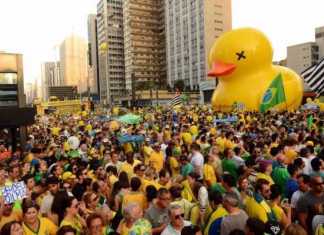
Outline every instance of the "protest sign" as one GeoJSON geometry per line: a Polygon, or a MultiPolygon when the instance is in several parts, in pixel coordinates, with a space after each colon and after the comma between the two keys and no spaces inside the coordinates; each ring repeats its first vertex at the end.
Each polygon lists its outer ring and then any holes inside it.
{"type": "Polygon", "coordinates": [[[1,190],[3,198],[4,198],[5,204],[9,204],[13,203],[17,200],[19,200],[23,199],[26,195],[27,194],[27,190],[26,186],[23,181],[14,183],[11,185],[4,186],[1,190]]]}

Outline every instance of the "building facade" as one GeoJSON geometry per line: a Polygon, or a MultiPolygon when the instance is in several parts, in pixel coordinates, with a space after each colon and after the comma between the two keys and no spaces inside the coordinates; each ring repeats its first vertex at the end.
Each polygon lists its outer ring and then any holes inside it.
{"type": "Polygon", "coordinates": [[[60,62],[46,62],[41,65],[41,79],[42,99],[44,100],[48,100],[49,96],[49,91],[48,93],[49,87],[64,85],[63,84],[64,82],[61,76],[60,66],[60,62]]]}
{"type": "Polygon", "coordinates": [[[97,18],[95,14],[92,14],[88,16],[88,65],[89,63],[88,72],[89,83],[90,89],[90,93],[93,94],[99,94],[98,69],[98,55],[97,34],[97,18]]]}
{"type": "Polygon", "coordinates": [[[319,48],[318,53],[320,59],[324,57],[324,25],[323,27],[319,27],[315,29],[315,41],[318,47],[319,48]]]}
{"type": "Polygon", "coordinates": [[[132,89],[141,89],[138,84],[149,83],[151,87],[159,87],[166,86],[166,70],[165,33],[164,0],[124,0],[123,3],[124,45],[125,57],[125,67],[126,89],[129,93],[132,89]]]}
{"type": "Polygon", "coordinates": [[[88,69],[87,55],[88,47],[86,41],[82,38],[76,35],[72,35],[67,37],[60,46],[60,66],[61,76],[64,82],[64,86],[77,86],[78,93],[84,93],[89,90],[88,69]]]}
{"type": "Polygon", "coordinates": [[[287,66],[295,71],[300,74],[303,71],[312,65],[316,64],[319,58],[319,49],[318,45],[314,42],[307,42],[309,43],[305,43],[291,46],[287,47],[287,66]]]}
{"type": "MultiPolygon", "coordinates": [[[[207,77],[208,65],[208,58],[209,52],[216,38],[220,36],[223,32],[231,30],[232,26],[231,0],[180,0],[165,0],[166,28],[166,37],[167,67],[167,72],[168,84],[173,88],[175,81],[180,80],[184,81],[185,86],[191,89],[198,89],[201,82],[205,81],[207,77]]],[[[210,83],[214,89],[215,83],[214,81],[210,83]]]]}
{"type": "Polygon", "coordinates": [[[97,25],[98,49],[99,58],[98,56],[99,76],[100,99],[103,103],[110,104],[118,103],[119,98],[125,96],[125,88],[124,43],[123,20],[123,0],[100,0],[97,6],[97,25]]]}

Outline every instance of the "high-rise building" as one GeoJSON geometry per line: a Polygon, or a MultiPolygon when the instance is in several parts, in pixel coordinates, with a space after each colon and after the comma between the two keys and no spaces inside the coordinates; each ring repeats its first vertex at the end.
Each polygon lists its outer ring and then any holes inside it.
{"type": "Polygon", "coordinates": [[[125,77],[124,54],[124,44],[123,21],[123,0],[100,0],[97,6],[97,32],[99,53],[98,67],[99,65],[99,76],[100,98],[103,103],[113,104],[118,102],[118,98],[125,96],[125,77]]]}
{"type": "MultiPolygon", "coordinates": [[[[167,73],[168,83],[172,88],[177,80],[182,80],[187,88],[197,89],[201,82],[205,81],[207,77],[208,65],[208,58],[209,52],[216,38],[220,36],[223,32],[231,30],[232,26],[231,0],[169,0],[165,1],[166,17],[166,33],[167,69],[167,73]]],[[[211,81],[212,89],[215,87],[215,82],[211,81]]]]}
{"type": "Polygon", "coordinates": [[[61,76],[60,71],[60,63],[58,62],[46,62],[41,65],[41,75],[42,99],[44,100],[48,100],[49,96],[48,95],[48,91],[49,87],[58,86],[64,85],[63,84],[64,82],[61,76]]]}
{"type": "Polygon", "coordinates": [[[295,71],[300,74],[303,71],[312,65],[316,64],[319,58],[319,49],[318,45],[314,42],[306,42],[308,43],[304,43],[287,47],[287,66],[295,71]]]}
{"type": "Polygon", "coordinates": [[[99,92],[98,71],[98,56],[97,35],[97,22],[96,15],[92,14],[88,16],[88,65],[89,63],[88,71],[88,77],[89,81],[90,91],[93,94],[98,94],[99,92]]]}
{"type": "Polygon", "coordinates": [[[88,74],[87,69],[88,65],[87,58],[87,49],[88,47],[86,41],[82,38],[75,35],[71,35],[64,40],[60,47],[60,67],[61,75],[66,86],[77,86],[79,93],[83,93],[87,91],[89,87],[88,74]]]}
{"type": "Polygon", "coordinates": [[[138,82],[148,82],[152,85],[161,87],[166,85],[165,44],[165,33],[164,0],[123,0],[124,34],[125,67],[126,90],[130,91],[133,87],[138,87],[138,82]]]}
{"type": "MultiPolygon", "coordinates": [[[[319,58],[319,46],[314,42],[307,42],[309,43],[305,43],[291,46],[287,47],[287,67],[291,68],[292,69],[299,74],[309,67],[316,64],[318,62],[319,58]]],[[[305,91],[309,91],[310,89],[308,85],[304,82],[304,87],[305,91]]]]}
{"type": "Polygon", "coordinates": [[[324,56],[324,25],[323,27],[319,27],[315,29],[315,36],[316,44],[317,44],[319,48],[318,52],[319,58],[323,58],[324,56]]]}

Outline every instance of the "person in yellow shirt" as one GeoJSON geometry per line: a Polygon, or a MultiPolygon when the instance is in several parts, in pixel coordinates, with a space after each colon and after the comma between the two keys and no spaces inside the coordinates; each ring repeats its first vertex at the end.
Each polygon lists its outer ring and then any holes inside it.
{"type": "Polygon", "coordinates": [[[193,122],[190,128],[190,132],[195,139],[198,135],[199,131],[197,126],[196,123],[193,122]]]}
{"type": "Polygon", "coordinates": [[[183,143],[187,145],[191,145],[193,141],[193,139],[192,135],[188,129],[188,127],[186,124],[183,128],[181,135],[180,133],[180,138],[183,143]]]}
{"type": "Polygon", "coordinates": [[[22,219],[22,212],[17,210],[13,210],[13,204],[5,204],[3,200],[2,200],[1,204],[3,205],[2,213],[0,221],[0,229],[7,223],[14,221],[21,221],[22,219]]]}
{"type": "Polygon", "coordinates": [[[147,201],[145,196],[143,192],[139,191],[141,184],[141,180],[137,177],[133,177],[131,180],[130,184],[131,188],[131,191],[125,194],[123,198],[122,204],[122,208],[125,208],[125,206],[131,203],[138,203],[138,204],[143,211],[147,208],[147,201]]]}
{"type": "Polygon", "coordinates": [[[134,174],[134,167],[142,162],[136,159],[134,161],[134,158],[133,153],[128,153],[126,156],[126,160],[121,166],[119,172],[126,172],[129,178],[130,179],[134,174]]]}
{"type": "Polygon", "coordinates": [[[168,189],[171,187],[172,183],[170,179],[170,175],[168,171],[164,169],[162,169],[159,173],[159,179],[158,183],[160,188],[162,187],[168,189]]]}
{"type": "Polygon", "coordinates": [[[23,216],[23,230],[25,235],[45,234],[52,235],[56,235],[57,230],[57,226],[50,220],[46,218],[42,217],[39,217],[39,206],[33,201],[27,198],[25,199],[24,199],[22,204],[23,216]]]}
{"type": "Polygon", "coordinates": [[[163,138],[164,142],[168,142],[171,141],[171,134],[170,130],[169,125],[166,125],[165,129],[163,131],[163,138]]]}
{"type": "Polygon", "coordinates": [[[256,176],[256,180],[260,179],[264,179],[268,181],[270,185],[274,184],[274,182],[272,178],[271,179],[272,167],[272,161],[270,160],[263,160],[259,162],[259,172],[256,176]]]}
{"type": "Polygon", "coordinates": [[[213,165],[213,156],[211,155],[207,155],[206,160],[205,158],[205,163],[203,167],[203,177],[204,181],[208,187],[212,187],[217,182],[216,177],[216,175],[212,163],[213,165]]]}
{"type": "Polygon", "coordinates": [[[142,180],[142,185],[141,190],[142,192],[146,192],[146,188],[150,185],[154,186],[157,190],[161,187],[160,186],[155,180],[156,176],[156,172],[154,168],[148,167],[145,172],[145,176],[142,180]]]}
{"type": "Polygon", "coordinates": [[[78,213],[79,209],[79,203],[77,199],[73,197],[69,197],[66,202],[67,207],[65,209],[65,216],[63,220],[61,221],[60,226],[61,227],[66,226],[70,226],[76,230],[77,234],[77,235],[81,235],[84,230],[86,227],[86,223],[82,217],[80,217],[78,213]]]}
{"type": "Polygon", "coordinates": [[[160,172],[164,165],[164,159],[163,154],[161,150],[160,144],[159,143],[155,143],[153,147],[153,151],[150,155],[149,160],[149,166],[153,167],[156,171],[156,172],[160,172]]]}
{"type": "MultiPolygon", "coordinates": [[[[279,185],[275,185],[275,183],[273,186],[272,184],[270,188],[271,192],[270,198],[271,200],[270,205],[273,212],[277,220],[283,228],[286,228],[290,223],[291,225],[291,207],[288,205],[284,203],[283,204],[287,211],[287,214],[280,205],[281,197],[281,190],[279,185]]],[[[288,204],[288,199],[287,202],[288,204]]]]}
{"type": "Polygon", "coordinates": [[[268,220],[274,221],[276,220],[275,216],[272,211],[270,206],[267,202],[267,201],[270,197],[271,193],[270,186],[268,181],[264,179],[258,179],[256,183],[255,191],[256,191],[252,197],[248,196],[247,197],[245,202],[246,210],[247,214],[252,218],[256,218],[264,222],[264,223],[268,222],[268,220]]]}
{"type": "Polygon", "coordinates": [[[223,208],[222,203],[223,199],[222,196],[219,192],[215,191],[211,191],[209,194],[209,198],[212,210],[213,210],[209,215],[206,221],[206,225],[204,231],[204,235],[209,235],[211,231],[210,232],[211,225],[217,221],[219,219],[227,215],[228,215],[228,213],[224,207],[223,208]]]}
{"type": "Polygon", "coordinates": [[[151,139],[147,138],[144,143],[143,148],[142,152],[143,151],[144,160],[144,164],[147,165],[149,164],[149,158],[153,151],[152,147],[149,144],[150,140],[151,139]]]}
{"type": "Polygon", "coordinates": [[[226,141],[225,137],[224,132],[221,132],[220,136],[216,138],[216,143],[219,148],[220,152],[223,153],[225,148],[225,139],[226,141]]]}

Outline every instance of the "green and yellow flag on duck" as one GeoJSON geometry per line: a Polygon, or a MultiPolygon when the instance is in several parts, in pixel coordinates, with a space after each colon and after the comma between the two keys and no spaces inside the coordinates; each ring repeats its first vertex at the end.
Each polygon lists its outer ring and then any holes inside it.
{"type": "Polygon", "coordinates": [[[269,87],[265,92],[262,99],[262,103],[260,105],[260,112],[265,112],[273,107],[286,101],[285,93],[283,83],[282,74],[280,73],[272,82],[269,87]]]}

